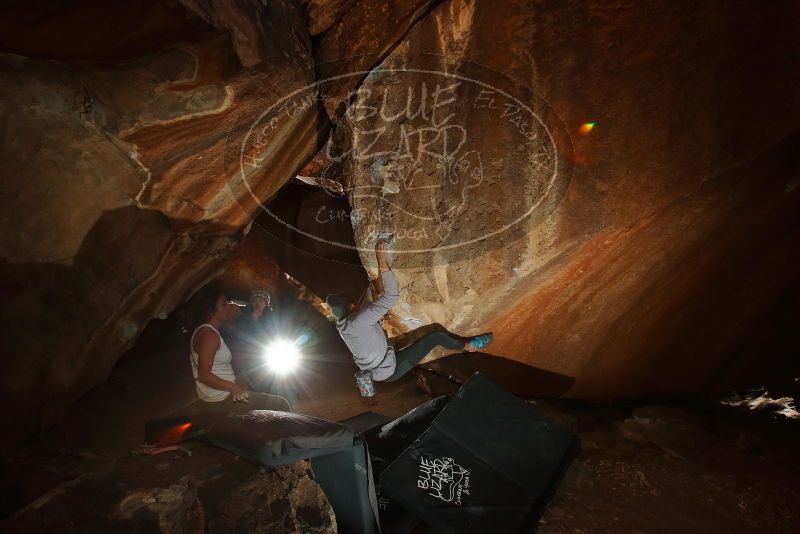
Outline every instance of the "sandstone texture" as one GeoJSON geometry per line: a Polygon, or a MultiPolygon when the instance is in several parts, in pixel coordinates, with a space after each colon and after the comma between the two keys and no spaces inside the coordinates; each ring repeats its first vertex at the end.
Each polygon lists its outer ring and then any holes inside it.
{"type": "Polygon", "coordinates": [[[349,207],[346,198],[334,195],[322,188],[294,182],[288,185],[265,207],[266,211],[256,221],[251,232],[254,239],[263,240],[271,254],[285,272],[322,298],[332,292],[340,292],[355,300],[364,294],[368,281],[353,241],[349,207]]]}
{"type": "Polygon", "coordinates": [[[115,512],[122,520],[129,521],[136,515],[151,515],[153,522],[158,523],[158,530],[166,534],[198,534],[205,531],[205,519],[203,507],[197,496],[196,490],[188,480],[184,480],[166,488],[154,488],[132,492],[124,497],[119,503],[115,512]]]}
{"type": "MultiPolygon", "coordinates": [[[[315,50],[315,59],[318,65],[319,80],[325,80],[322,94],[325,108],[331,118],[340,117],[347,108],[351,93],[374,67],[402,41],[407,33],[436,3],[432,0],[399,0],[388,2],[359,2],[340,15],[338,22],[319,37],[319,43],[315,50]]],[[[320,13],[311,19],[320,18],[322,13],[334,13],[334,1],[326,9],[310,10],[310,14],[320,13]]]]}
{"type": "Polygon", "coordinates": [[[273,254],[268,241],[263,238],[263,232],[254,227],[246,236],[243,243],[229,260],[224,272],[220,275],[216,281],[221,290],[231,298],[249,300],[250,294],[254,288],[262,288],[267,290],[273,299],[285,293],[291,294],[295,291],[287,286],[285,276],[281,268],[273,258],[273,254]]]}
{"type": "Polygon", "coordinates": [[[207,445],[189,442],[174,452],[128,456],[83,467],[81,475],[52,489],[0,523],[4,532],[23,533],[66,532],[70,533],[139,532],[170,534],[187,534],[249,532],[301,532],[313,534],[337,533],[334,513],[323,491],[315,481],[307,462],[300,462],[266,473],[261,472],[257,466],[244,461],[229,452],[207,445]]]}
{"type": "Polygon", "coordinates": [[[222,271],[242,240],[252,215],[319,150],[326,117],[315,104],[284,111],[286,118],[279,130],[251,129],[257,118],[287,93],[313,80],[311,49],[302,7],[292,2],[141,2],[138,9],[120,3],[90,2],[70,5],[39,2],[23,10],[17,5],[4,7],[15,22],[3,38],[0,125],[3,163],[0,253],[3,300],[0,321],[6,349],[2,358],[2,425],[17,437],[57,421],[73,400],[106,377],[117,359],[151,318],[168,314],[192,292],[222,271]],[[87,38],[71,40],[77,32],[87,38]]]}
{"type": "Polygon", "coordinates": [[[800,288],[797,276],[800,191],[799,5],[788,0],[760,4],[723,2],[583,0],[562,4],[540,1],[167,0],[55,3],[38,0],[0,7],[0,130],[3,176],[0,182],[0,332],[6,345],[0,360],[1,425],[11,433],[8,443],[57,422],[75,399],[102,381],[149,320],[169,314],[198,288],[228,269],[227,285],[244,294],[251,284],[271,285],[287,275],[319,297],[338,290],[359,301],[376,272],[372,257],[375,238],[391,232],[402,298],[385,326],[394,335],[434,322],[464,334],[495,331],[491,353],[567,378],[574,397],[679,396],[730,388],[760,368],[787,373],[800,288]]]}
{"type": "MultiPolygon", "coordinates": [[[[576,2],[566,6],[540,2],[475,2],[456,0],[435,4],[379,62],[352,94],[349,107],[330,116],[338,123],[332,153],[341,164],[353,213],[354,236],[364,264],[375,274],[372,246],[381,232],[395,233],[396,269],[402,297],[386,327],[401,332],[421,323],[438,322],[459,333],[474,334],[493,329],[496,341],[488,351],[575,379],[568,395],[588,397],[679,395],[729,388],[763,362],[763,354],[784,353],[790,310],[798,302],[797,247],[800,98],[792,86],[800,76],[797,60],[798,35],[786,21],[798,19],[797,5],[778,1],[765,10],[743,4],[675,2],[576,2]]],[[[359,51],[359,42],[330,30],[319,44],[337,49],[359,51]]],[[[359,5],[342,17],[341,26],[369,13],[359,5]]]]}
{"type": "Polygon", "coordinates": [[[300,532],[312,534],[335,534],[337,530],[335,516],[326,496],[320,487],[313,479],[313,475],[307,463],[301,462],[266,474],[257,475],[241,483],[221,505],[220,513],[210,525],[210,531],[224,533],[251,533],[300,532]]]}

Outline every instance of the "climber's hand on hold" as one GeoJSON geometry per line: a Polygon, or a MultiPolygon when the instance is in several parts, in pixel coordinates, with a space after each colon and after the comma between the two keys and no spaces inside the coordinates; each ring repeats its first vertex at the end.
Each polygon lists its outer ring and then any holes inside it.
{"type": "Polygon", "coordinates": [[[377,241],[375,249],[378,267],[381,272],[389,271],[390,270],[388,254],[388,243],[386,239],[381,239],[377,241]]]}

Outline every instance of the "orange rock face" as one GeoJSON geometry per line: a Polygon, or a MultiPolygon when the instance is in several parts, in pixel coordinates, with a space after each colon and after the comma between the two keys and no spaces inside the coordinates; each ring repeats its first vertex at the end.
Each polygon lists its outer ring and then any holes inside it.
{"type": "Polygon", "coordinates": [[[393,333],[436,321],[464,333],[495,330],[493,353],[574,378],[570,396],[607,397],[702,393],[734,384],[765,354],[784,345],[798,299],[798,127],[800,123],[798,3],[785,0],[764,5],[680,2],[579,1],[564,5],[540,1],[406,0],[386,3],[330,0],[156,0],[131,3],[90,1],[71,4],[39,1],[0,8],[0,123],[3,178],[0,184],[0,314],[3,426],[21,436],[58,420],[71,401],[104,378],[150,318],[165,315],[229,265],[254,218],[253,232],[271,231],[269,240],[245,249],[228,269],[242,280],[269,282],[254,266],[260,254],[274,256],[270,277],[280,269],[320,295],[339,288],[356,299],[367,284],[360,263],[375,274],[371,249],[381,233],[393,233],[402,297],[390,322],[393,333]],[[280,189],[299,173],[305,190],[280,189]],[[289,226],[263,213],[264,203],[289,226]],[[325,158],[318,150],[331,138],[325,158]]]}
{"type": "Polygon", "coordinates": [[[2,55],[2,118],[4,175],[2,189],[2,330],[7,356],[2,356],[3,426],[19,436],[55,421],[76,397],[105,378],[116,360],[151,318],[168,314],[194,290],[222,271],[261,201],[267,200],[318,151],[328,121],[316,104],[288,111],[280,129],[267,130],[257,120],[285,95],[313,80],[310,40],[302,10],[293,2],[187,2],[141,2],[137,8],[108,2],[87,2],[71,8],[42,2],[24,11],[8,7],[13,32],[3,34],[4,51],[17,53],[2,55]],[[58,35],[76,34],[86,34],[62,47],[58,35]],[[119,19],[135,18],[120,26],[119,19]]]}
{"type": "MultiPolygon", "coordinates": [[[[657,7],[620,2],[582,2],[568,6],[537,3],[451,1],[436,5],[415,24],[359,84],[346,111],[337,110],[336,152],[340,157],[353,210],[355,238],[365,265],[373,264],[371,248],[380,232],[394,233],[401,296],[392,325],[407,330],[420,323],[439,322],[465,334],[494,329],[497,338],[490,352],[575,378],[569,395],[589,397],[680,395],[732,387],[784,336],[792,302],[797,302],[797,182],[800,97],[791,87],[800,75],[795,51],[800,41],[786,21],[798,15],[797,5],[781,1],[766,9],[664,2],[657,7]],[[527,215],[501,231],[529,206],[527,215]],[[521,120],[517,108],[531,110],[521,120]]],[[[349,39],[331,30],[319,45],[348,50],[349,39]]],[[[342,17],[342,27],[369,14],[358,7],[342,17]]]]}

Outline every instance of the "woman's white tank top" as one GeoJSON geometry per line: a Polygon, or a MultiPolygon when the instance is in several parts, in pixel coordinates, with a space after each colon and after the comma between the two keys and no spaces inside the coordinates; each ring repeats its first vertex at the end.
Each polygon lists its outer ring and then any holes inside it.
{"type": "Polygon", "coordinates": [[[198,380],[198,365],[199,357],[194,347],[195,338],[198,332],[204,328],[210,328],[219,336],[221,344],[215,355],[211,371],[215,375],[223,379],[235,382],[235,375],[231,364],[232,356],[231,352],[217,329],[208,324],[202,324],[195,329],[190,340],[190,360],[197,393],[200,399],[207,402],[218,402],[227,398],[230,393],[224,390],[218,390],[210,387],[198,380]]]}

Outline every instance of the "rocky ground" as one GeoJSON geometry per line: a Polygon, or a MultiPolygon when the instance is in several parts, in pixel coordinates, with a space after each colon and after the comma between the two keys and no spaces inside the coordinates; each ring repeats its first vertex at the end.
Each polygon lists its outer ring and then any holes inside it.
{"type": "Polygon", "coordinates": [[[561,418],[580,435],[583,447],[541,522],[540,532],[550,533],[583,532],[796,532],[800,529],[798,467],[795,452],[799,437],[796,424],[738,412],[708,403],[679,406],[651,406],[619,408],[590,408],[558,406],[555,410],[566,415],[561,418]]]}
{"type": "MultiPolygon", "coordinates": [[[[79,401],[61,426],[3,460],[3,532],[107,532],[112,530],[146,532],[335,532],[335,521],[325,498],[304,462],[268,474],[228,452],[197,443],[155,456],[137,454],[146,420],[181,412],[192,398],[192,385],[185,353],[186,336],[167,321],[150,326],[136,348],[122,359],[110,380],[79,401]]],[[[754,412],[709,401],[667,405],[535,399],[531,402],[580,436],[582,448],[538,526],[541,533],[622,532],[797,532],[800,527],[800,469],[795,455],[800,438],[797,421],[765,412],[754,412]]],[[[368,410],[396,417],[449,386],[423,372],[394,384],[380,384],[375,399],[363,400],[354,388],[350,363],[334,346],[329,353],[321,350],[304,381],[303,396],[294,406],[297,411],[337,421],[368,410]]]]}
{"type": "Polygon", "coordinates": [[[336,533],[335,517],[325,495],[315,482],[307,463],[301,462],[270,472],[260,472],[257,467],[223,450],[193,442],[182,450],[153,456],[143,455],[120,458],[111,462],[99,462],[73,479],[51,490],[4,522],[4,532],[165,532],[179,534],[214,532],[266,532],[336,533]]]}

